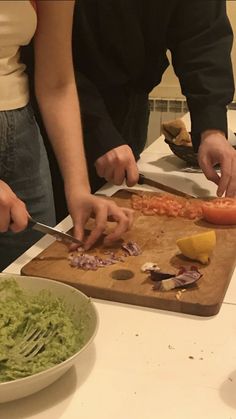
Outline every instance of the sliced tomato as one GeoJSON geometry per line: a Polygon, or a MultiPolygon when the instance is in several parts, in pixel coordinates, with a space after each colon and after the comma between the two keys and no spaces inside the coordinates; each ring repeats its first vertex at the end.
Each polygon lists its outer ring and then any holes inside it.
{"type": "Polygon", "coordinates": [[[217,198],[202,205],[203,218],[207,221],[214,224],[223,225],[236,225],[236,198],[217,198]]]}

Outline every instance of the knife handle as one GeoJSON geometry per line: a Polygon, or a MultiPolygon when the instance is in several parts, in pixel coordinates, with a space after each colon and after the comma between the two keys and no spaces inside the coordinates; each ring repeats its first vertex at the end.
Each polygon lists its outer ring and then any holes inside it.
{"type": "Polygon", "coordinates": [[[36,223],[35,219],[34,221],[32,217],[29,217],[28,222],[28,227],[32,228],[36,223]]]}
{"type": "Polygon", "coordinates": [[[139,177],[138,184],[142,185],[145,184],[145,176],[144,175],[139,173],[139,177]]]}

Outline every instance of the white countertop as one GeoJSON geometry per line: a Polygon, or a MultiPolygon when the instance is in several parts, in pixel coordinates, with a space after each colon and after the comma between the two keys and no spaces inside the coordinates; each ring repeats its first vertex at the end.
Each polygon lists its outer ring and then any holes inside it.
{"type": "MultiPolygon", "coordinates": [[[[0,405],[0,419],[7,419],[95,419],[157,419],[197,419],[201,418],[214,419],[236,419],[236,271],[233,276],[220,311],[216,317],[204,318],[98,300],[94,300],[99,313],[100,325],[95,341],[83,355],[79,363],[64,376],[45,390],[21,400],[0,405]]],[[[139,164],[140,171],[183,189],[188,193],[210,195],[215,194],[215,187],[202,174],[181,172],[176,168],[183,166],[180,160],[171,155],[168,147],[161,137],[143,152],[139,164]]],[[[8,267],[5,272],[20,273],[20,268],[51,243],[53,239],[46,236],[8,267]]],[[[235,111],[228,111],[229,127],[236,133],[236,124],[235,111]]],[[[71,220],[68,216],[59,226],[64,230],[71,228],[71,220]]],[[[118,188],[107,185],[103,188],[103,192],[110,196],[118,188]]],[[[185,120],[188,125],[188,115],[185,120]]]]}

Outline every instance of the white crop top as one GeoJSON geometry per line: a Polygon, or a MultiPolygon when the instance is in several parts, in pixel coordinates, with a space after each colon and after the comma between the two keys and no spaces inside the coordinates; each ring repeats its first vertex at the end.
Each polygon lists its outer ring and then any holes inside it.
{"type": "Polygon", "coordinates": [[[24,106],[28,103],[29,99],[28,79],[24,71],[26,66],[20,62],[20,47],[29,43],[35,32],[37,23],[37,18],[36,13],[32,4],[29,0],[0,0],[0,111],[16,109],[24,106]]]}

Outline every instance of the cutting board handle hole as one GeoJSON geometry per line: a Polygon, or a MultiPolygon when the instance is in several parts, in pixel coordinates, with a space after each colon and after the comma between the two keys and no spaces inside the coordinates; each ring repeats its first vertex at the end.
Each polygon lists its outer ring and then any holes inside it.
{"type": "Polygon", "coordinates": [[[126,280],[130,279],[134,277],[134,272],[130,271],[132,270],[123,269],[120,269],[113,271],[111,274],[112,279],[119,280],[126,280]]]}

